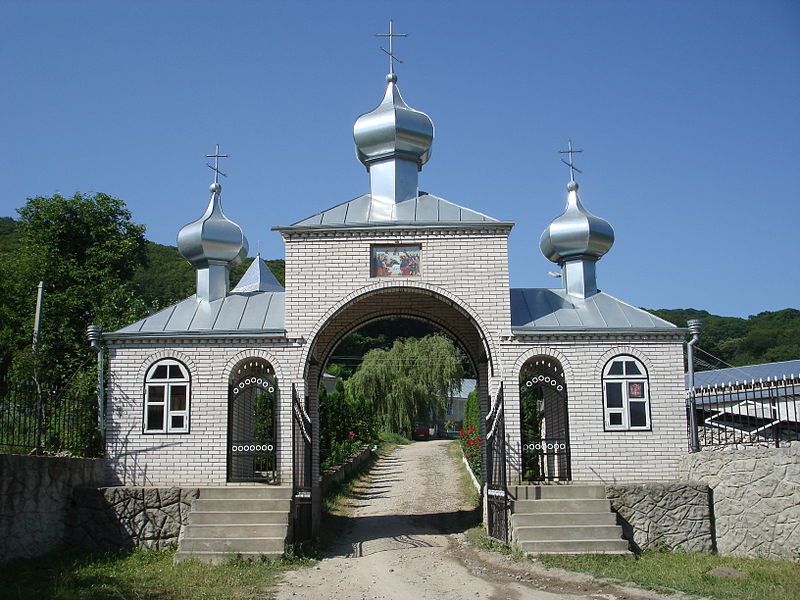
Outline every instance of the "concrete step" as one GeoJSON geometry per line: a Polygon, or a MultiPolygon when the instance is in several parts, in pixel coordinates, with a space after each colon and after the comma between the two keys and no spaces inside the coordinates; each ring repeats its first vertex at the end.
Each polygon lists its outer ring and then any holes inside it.
{"type": "Polygon", "coordinates": [[[526,514],[518,513],[513,514],[511,518],[513,527],[538,526],[550,526],[569,525],[573,526],[594,525],[616,525],[617,521],[616,516],[610,512],[576,513],[530,513],[526,514]]]}
{"type": "Polygon", "coordinates": [[[630,554],[628,548],[628,542],[621,539],[597,539],[593,540],[568,540],[546,541],[521,541],[517,542],[518,547],[522,550],[530,553],[541,554],[554,553],[552,554],[565,553],[572,554],[591,553],[630,554]]]}
{"type": "Polygon", "coordinates": [[[183,535],[183,539],[204,538],[247,538],[286,537],[288,526],[287,520],[285,517],[283,523],[267,524],[239,524],[235,525],[227,524],[223,525],[215,524],[190,524],[184,530],[183,535]]]}
{"type": "Polygon", "coordinates": [[[247,559],[258,560],[264,556],[268,556],[278,558],[283,554],[283,549],[279,552],[239,552],[232,554],[228,552],[201,551],[189,552],[177,551],[174,557],[174,562],[177,563],[193,560],[204,563],[211,564],[221,564],[231,559],[232,556],[240,556],[247,559]]]}
{"type": "Polygon", "coordinates": [[[192,511],[209,512],[233,512],[266,511],[283,511],[288,513],[290,509],[291,499],[203,499],[202,497],[192,502],[192,511]]]}
{"type": "Polygon", "coordinates": [[[288,523],[289,515],[288,511],[283,510],[273,511],[239,511],[235,512],[221,511],[202,511],[192,510],[189,515],[188,520],[188,524],[207,525],[235,525],[258,524],[284,524],[288,523]]]}
{"type": "Polygon", "coordinates": [[[252,486],[235,486],[213,487],[200,488],[199,493],[199,498],[204,500],[209,499],[291,499],[292,493],[292,488],[287,486],[261,485],[254,485],[252,486]]]}
{"type": "Polygon", "coordinates": [[[548,485],[524,486],[513,486],[509,488],[510,494],[515,498],[519,500],[548,499],[606,499],[605,485],[589,484],[550,484],[548,485]]]}
{"type": "Polygon", "coordinates": [[[180,543],[180,552],[184,553],[207,552],[225,552],[234,554],[248,552],[262,554],[280,554],[284,552],[285,542],[285,536],[281,537],[262,537],[240,538],[183,538],[180,543]]]}
{"type": "Polygon", "coordinates": [[[570,512],[585,513],[589,513],[610,512],[610,502],[606,499],[543,499],[539,500],[517,500],[513,502],[513,513],[566,513],[570,512]]]}
{"type": "Polygon", "coordinates": [[[622,539],[622,527],[615,525],[595,525],[591,526],[530,526],[514,527],[513,532],[514,537],[517,542],[532,541],[530,542],[547,541],[601,540],[616,539],[622,539]]]}

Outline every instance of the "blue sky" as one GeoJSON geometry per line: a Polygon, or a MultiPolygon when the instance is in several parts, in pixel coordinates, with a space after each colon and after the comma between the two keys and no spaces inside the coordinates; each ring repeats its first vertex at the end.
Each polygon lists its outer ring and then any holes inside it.
{"type": "MultiPolygon", "coordinates": [[[[283,257],[282,240],[270,227],[287,224],[366,192],[369,177],[353,153],[352,123],[359,114],[372,109],[382,97],[386,60],[373,33],[386,30],[388,17],[410,37],[397,43],[399,85],[408,104],[429,114],[437,127],[432,157],[420,177],[421,189],[516,224],[509,241],[511,282],[514,287],[558,286],[546,273],[554,268],[537,249],[541,230],[563,209],[568,174],[557,153],[571,136],[578,149],[582,199],[589,210],[611,221],[616,231],[617,243],[597,267],[601,289],[640,307],[701,307],[715,313],[741,316],[798,305],[800,199],[794,179],[800,161],[800,3],[793,1],[711,1],[393,2],[17,1],[6,0],[0,8],[0,112],[3,124],[0,170],[4,184],[0,215],[11,217],[29,196],[100,191],[125,199],[136,220],[147,225],[149,239],[173,245],[179,227],[202,214],[211,177],[204,158],[218,141],[231,158],[226,161],[223,200],[227,215],[244,227],[254,253],[259,242],[264,257],[283,257]]],[[[464,268],[479,257],[464,256],[464,268]]]]}

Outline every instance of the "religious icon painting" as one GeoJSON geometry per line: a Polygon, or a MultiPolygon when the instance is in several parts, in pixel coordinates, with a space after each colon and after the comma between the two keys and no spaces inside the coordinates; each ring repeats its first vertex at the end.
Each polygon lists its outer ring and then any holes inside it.
{"type": "Polygon", "coordinates": [[[396,277],[415,276],[420,274],[421,250],[421,245],[405,245],[403,246],[372,246],[371,253],[371,277],[396,277]]]}
{"type": "Polygon", "coordinates": [[[644,398],[644,382],[628,382],[628,398],[644,398]]]}

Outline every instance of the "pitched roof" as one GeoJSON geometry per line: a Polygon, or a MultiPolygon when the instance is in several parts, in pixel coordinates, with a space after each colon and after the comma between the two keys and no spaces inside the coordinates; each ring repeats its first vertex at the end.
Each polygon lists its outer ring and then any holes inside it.
{"type": "Polygon", "coordinates": [[[347,202],[343,203],[299,221],[287,227],[281,227],[275,229],[286,229],[316,227],[329,227],[397,225],[408,224],[416,225],[435,224],[459,224],[502,223],[496,219],[425,192],[420,192],[418,197],[396,203],[382,203],[369,194],[365,194],[347,202]]]}
{"type": "Polygon", "coordinates": [[[285,335],[284,316],[284,292],[243,292],[232,293],[224,298],[209,302],[201,302],[195,295],[108,335],[110,339],[121,337],[156,336],[166,336],[184,334],[206,334],[211,332],[221,335],[227,333],[250,333],[261,336],[265,335],[279,337],[285,335]]]}
{"type": "Polygon", "coordinates": [[[277,280],[267,265],[261,258],[259,253],[252,262],[242,277],[239,282],[231,292],[234,293],[263,291],[270,292],[283,292],[284,288],[277,280]]]}
{"type": "Polygon", "coordinates": [[[258,254],[239,282],[226,297],[210,302],[202,302],[195,295],[107,335],[109,339],[128,337],[186,335],[206,335],[210,332],[217,334],[246,334],[279,337],[285,335],[284,303],[285,291],[258,254]]]}
{"type": "Polygon", "coordinates": [[[675,325],[643,310],[630,305],[602,292],[585,299],[569,296],[564,289],[526,288],[510,289],[512,328],[512,332],[516,334],[557,331],[619,330],[632,331],[677,330],[675,325]]]}

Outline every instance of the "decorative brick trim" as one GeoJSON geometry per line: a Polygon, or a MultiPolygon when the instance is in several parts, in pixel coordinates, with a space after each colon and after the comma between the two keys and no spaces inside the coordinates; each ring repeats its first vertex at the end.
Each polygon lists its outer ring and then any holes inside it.
{"type": "Polygon", "coordinates": [[[250,348],[238,352],[230,358],[228,360],[219,375],[221,382],[228,386],[229,377],[236,365],[244,360],[254,358],[261,358],[268,362],[272,367],[279,383],[283,383],[283,372],[280,365],[275,356],[264,350],[259,348],[250,348]]]}
{"type": "Polygon", "coordinates": [[[630,355],[638,359],[644,364],[648,371],[648,375],[652,375],[655,371],[654,366],[649,357],[640,350],[631,346],[618,346],[609,350],[602,355],[595,365],[594,376],[597,381],[601,381],[603,369],[610,359],[619,355],[630,355]]]}
{"type": "Polygon", "coordinates": [[[518,377],[521,370],[527,360],[536,356],[546,356],[554,358],[560,363],[564,373],[565,379],[568,383],[574,377],[572,368],[566,356],[561,352],[550,347],[542,346],[537,346],[529,349],[519,356],[515,362],[511,373],[504,373],[504,376],[514,376],[518,377]]]}
{"type": "Polygon", "coordinates": [[[163,359],[174,359],[183,363],[189,370],[193,386],[202,384],[198,369],[192,358],[188,355],[180,351],[166,349],[154,353],[150,355],[143,361],[137,374],[136,383],[143,386],[146,372],[156,362],[163,359]]]}
{"type": "Polygon", "coordinates": [[[301,357],[300,365],[307,365],[310,352],[321,331],[333,322],[337,315],[348,306],[362,299],[392,288],[403,289],[410,289],[416,292],[427,293],[444,301],[448,301],[468,318],[477,329],[485,345],[490,358],[490,363],[496,361],[499,354],[487,333],[489,330],[478,313],[463,300],[445,289],[427,282],[407,280],[394,281],[390,280],[383,280],[365,286],[351,292],[342,298],[323,315],[308,335],[308,342],[303,350],[301,357]]]}

